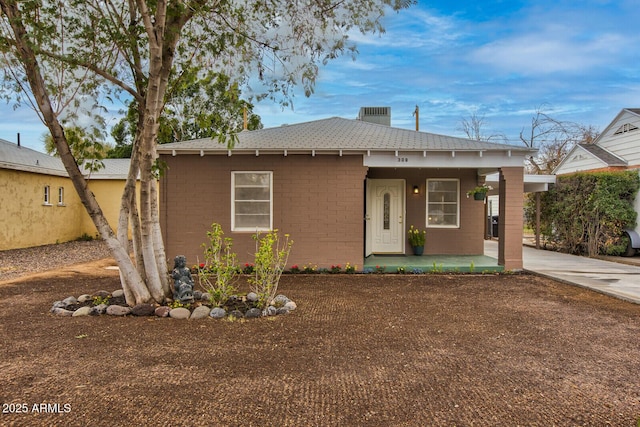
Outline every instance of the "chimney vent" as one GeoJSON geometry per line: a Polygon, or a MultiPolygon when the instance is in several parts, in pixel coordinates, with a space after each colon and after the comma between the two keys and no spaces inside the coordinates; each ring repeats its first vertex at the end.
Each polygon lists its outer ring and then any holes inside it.
{"type": "Polygon", "coordinates": [[[358,119],[362,121],[389,126],[391,125],[391,107],[361,107],[359,112],[358,119]]]}

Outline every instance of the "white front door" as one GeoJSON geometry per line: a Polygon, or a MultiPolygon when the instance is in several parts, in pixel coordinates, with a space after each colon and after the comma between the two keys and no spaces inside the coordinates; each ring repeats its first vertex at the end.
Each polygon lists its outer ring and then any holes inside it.
{"type": "Polygon", "coordinates": [[[366,230],[366,248],[367,256],[371,253],[404,253],[405,242],[404,237],[405,191],[405,181],[396,179],[372,179],[367,181],[367,208],[366,219],[367,223],[366,230]]]}

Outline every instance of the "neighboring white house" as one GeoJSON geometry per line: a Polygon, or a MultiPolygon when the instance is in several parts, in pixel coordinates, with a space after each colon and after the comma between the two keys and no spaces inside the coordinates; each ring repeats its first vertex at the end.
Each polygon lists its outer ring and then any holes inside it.
{"type": "MultiPolygon", "coordinates": [[[[592,144],[579,144],[575,146],[553,172],[556,176],[578,172],[616,170],[637,170],[640,174],[640,108],[626,108],[621,111],[592,144]]],[[[635,230],[627,230],[633,247],[640,250],[640,225],[636,225],[635,230]]],[[[640,193],[635,198],[635,209],[640,219],[640,193]]]]}

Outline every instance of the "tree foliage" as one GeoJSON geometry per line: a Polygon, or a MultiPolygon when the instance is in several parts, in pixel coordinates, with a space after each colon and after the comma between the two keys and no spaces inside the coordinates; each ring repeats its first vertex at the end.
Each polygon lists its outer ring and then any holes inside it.
{"type": "Polygon", "coordinates": [[[592,126],[583,125],[578,123],[558,120],[545,112],[545,105],[537,108],[531,120],[531,125],[527,133],[524,128],[520,133],[520,140],[525,146],[538,149],[537,155],[528,157],[526,167],[528,172],[534,174],[550,174],[566,156],[576,143],[591,143],[598,137],[598,131],[592,126]]]}
{"type": "MultiPolygon", "coordinates": [[[[541,197],[541,209],[542,215],[541,232],[548,239],[567,252],[575,254],[586,254],[590,256],[601,254],[619,255],[625,251],[626,243],[622,238],[624,229],[636,227],[636,214],[633,203],[640,187],[640,177],[637,171],[616,171],[614,172],[580,173],[557,177],[557,184],[541,197]]],[[[526,207],[527,222],[532,225],[535,212],[535,208],[531,198],[526,207]]]]}
{"type": "MultiPolygon", "coordinates": [[[[253,104],[241,98],[241,90],[238,83],[222,73],[210,72],[200,79],[196,73],[189,76],[183,75],[178,83],[171,85],[172,92],[168,93],[164,109],[160,119],[157,142],[161,144],[201,138],[215,138],[221,142],[227,141],[232,146],[234,135],[244,129],[246,115],[246,130],[262,129],[262,124],[259,116],[253,113],[253,104]]],[[[109,151],[108,158],[130,158],[137,127],[136,114],[138,107],[135,102],[130,102],[126,114],[112,129],[111,133],[116,143],[115,147],[109,151]]]]}
{"type": "Polygon", "coordinates": [[[83,204],[119,264],[125,297],[130,304],[162,300],[170,293],[167,262],[158,214],[156,149],[162,114],[173,85],[195,74],[200,78],[211,72],[221,73],[244,85],[257,100],[267,98],[289,106],[292,86],[302,86],[307,95],[311,94],[321,65],[343,54],[356,54],[356,45],[349,40],[349,32],[358,30],[364,33],[384,32],[380,19],[389,9],[399,10],[412,4],[413,0],[353,0],[334,2],[322,0],[265,2],[261,0],[152,0],[0,0],[0,51],[4,75],[2,95],[16,103],[28,102],[37,111],[50,132],[62,161],[83,204]],[[135,102],[135,129],[130,168],[122,198],[117,236],[107,222],[99,205],[90,191],[71,151],[63,125],[70,126],[76,118],[90,118],[96,129],[104,128],[105,101],[119,100],[135,102]],[[127,232],[130,225],[133,237],[134,261],[129,258],[127,232]],[[141,190],[136,198],[136,180],[141,190]]]}

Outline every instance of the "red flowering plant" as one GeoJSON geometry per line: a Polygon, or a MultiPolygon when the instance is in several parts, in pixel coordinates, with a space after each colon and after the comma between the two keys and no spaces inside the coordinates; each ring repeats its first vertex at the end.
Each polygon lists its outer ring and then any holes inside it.
{"type": "Polygon", "coordinates": [[[296,264],[290,267],[290,273],[295,274],[297,274],[301,272],[301,271],[300,267],[296,264]]]}

